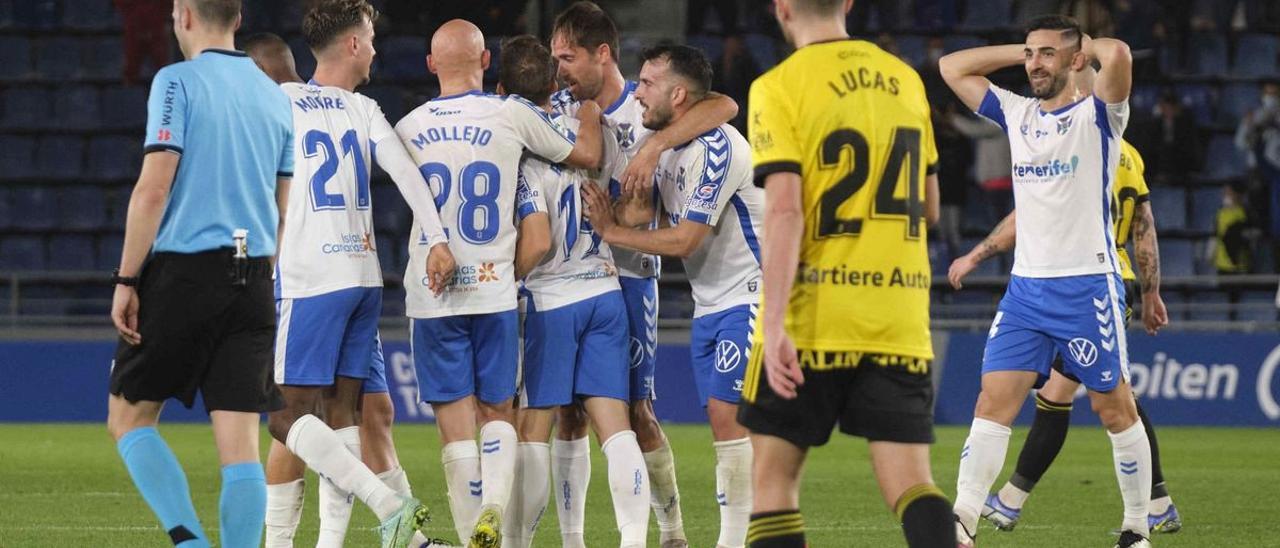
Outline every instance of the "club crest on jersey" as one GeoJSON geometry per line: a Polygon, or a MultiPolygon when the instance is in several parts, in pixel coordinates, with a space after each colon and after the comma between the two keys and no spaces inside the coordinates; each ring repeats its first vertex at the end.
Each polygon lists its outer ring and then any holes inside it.
{"type": "Polygon", "coordinates": [[[636,140],[634,126],[630,123],[619,123],[615,132],[618,143],[621,148],[625,150],[629,149],[635,145],[636,140]]]}
{"type": "Polygon", "coordinates": [[[1068,342],[1068,349],[1074,359],[1083,367],[1090,367],[1095,363],[1098,356],[1098,351],[1094,343],[1086,339],[1077,337],[1068,342]]]}
{"type": "Polygon", "coordinates": [[[1060,135],[1065,135],[1070,129],[1072,122],[1072,117],[1067,116],[1057,120],[1057,133],[1060,135]]]}

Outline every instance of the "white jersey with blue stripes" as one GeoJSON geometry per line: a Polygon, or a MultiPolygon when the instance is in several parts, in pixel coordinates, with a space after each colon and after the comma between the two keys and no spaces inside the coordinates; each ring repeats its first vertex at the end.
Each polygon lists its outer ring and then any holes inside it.
{"type": "MultiPolygon", "coordinates": [[[[525,277],[524,288],[536,310],[546,311],[589,299],[611,291],[619,291],[618,274],[610,246],[595,232],[583,213],[581,194],[582,185],[592,184],[607,193],[610,180],[618,177],[626,163],[611,132],[603,133],[605,164],[601,170],[594,172],[553,163],[529,154],[521,161],[517,203],[519,219],[538,212],[548,214],[551,233],[551,253],[525,277]]],[[[552,121],[566,133],[573,133],[578,127],[578,120],[557,114],[551,116],[552,121]]]]}
{"type": "MultiPolygon", "coordinates": [[[[430,100],[413,111],[398,123],[395,129],[432,190],[457,268],[452,284],[438,297],[429,292],[424,266],[429,248],[420,237],[410,238],[410,260],[405,274],[406,314],[416,319],[500,312],[517,308],[514,266],[516,243],[516,193],[520,160],[526,150],[555,162],[561,162],[572,152],[574,135],[562,133],[541,109],[518,96],[497,96],[474,91],[430,100]]],[[[416,215],[412,235],[419,236],[421,227],[416,215]]]]}
{"type": "Polygon", "coordinates": [[[760,255],[765,192],[752,183],[751,149],[745,138],[732,126],[725,124],[686,144],[663,153],[659,161],[656,176],[662,206],[672,226],[685,222],[696,222],[709,225],[713,228],[697,249],[683,260],[695,303],[695,318],[722,311],[737,305],[758,303],[761,277],[760,255]]]}
{"type": "MultiPolygon", "coordinates": [[[[637,83],[633,81],[627,81],[618,99],[612,105],[602,105],[602,125],[613,133],[616,140],[623,153],[620,175],[630,160],[653,131],[644,127],[642,121],[644,108],[635,97],[634,93],[637,83]]],[[[646,278],[659,276],[660,270],[660,258],[656,256],[618,247],[614,252],[615,261],[622,276],[632,278],[646,278]]],[[[576,116],[579,104],[566,87],[552,95],[551,100],[553,109],[567,116],[576,116]]]]}
{"type": "Polygon", "coordinates": [[[1120,140],[1129,117],[1128,101],[1109,105],[1092,95],[1053,111],[1043,111],[1039,100],[1021,96],[992,84],[978,110],[979,114],[999,124],[1008,134],[1011,148],[1013,188],[1017,212],[1014,275],[1033,278],[1048,278],[1107,273],[1120,274],[1110,218],[1112,191],[1120,156],[1120,140]]]}

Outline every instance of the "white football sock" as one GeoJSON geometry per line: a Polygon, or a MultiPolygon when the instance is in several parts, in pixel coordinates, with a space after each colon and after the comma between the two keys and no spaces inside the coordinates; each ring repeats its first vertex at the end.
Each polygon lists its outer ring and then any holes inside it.
{"type": "MultiPolygon", "coordinates": [[[[352,511],[353,499],[351,494],[341,490],[329,481],[321,479],[319,490],[319,503],[320,529],[316,548],[342,548],[352,511]]],[[[334,431],[342,440],[347,450],[359,459],[361,454],[359,426],[351,426],[334,431]]]]}
{"type": "Polygon", "coordinates": [[[753,457],[752,448],[749,437],[736,440],[714,442],[717,460],[716,468],[717,498],[720,508],[720,532],[717,545],[732,548],[742,548],[745,544],[752,506],[752,488],[751,477],[753,457]]]}
{"type": "Polygon", "coordinates": [[[550,488],[550,447],[549,443],[527,442],[519,442],[518,447],[518,464],[515,483],[514,500],[509,506],[503,524],[503,544],[517,548],[528,548],[532,543],[539,521],[547,506],[550,488]]]}
{"type": "Polygon", "coordinates": [[[649,515],[650,490],[646,468],[634,431],[626,430],[615,434],[602,444],[602,450],[606,457],[608,465],[608,476],[618,529],[621,537],[620,543],[621,547],[644,546],[647,538],[649,515]]]}
{"type": "Polygon", "coordinates": [[[412,497],[412,491],[406,475],[402,467],[398,466],[378,474],[377,477],[386,485],[400,494],[405,497],[412,497]]]}
{"type": "Polygon", "coordinates": [[[585,437],[569,441],[554,439],[551,446],[551,454],[553,463],[552,474],[558,519],[564,548],[584,548],[585,504],[591,471],[589,437],[585,437]]]}
{"type": "Polygon", "coordinates": [[[1003,504],[1009,508],[1017,510],[1021,508],[1029,497],[1030,493],[1019,488],[1008,482],[998,491],[998,497],[1003,504]]]}
{"type": "Polygon", "coordinates": [[[1156,498],[1151,500],[1148,506],[1148,512],[1152,515],[1159,515],[1164,514],[1173,503],[1170,496],[1156,498]]]}
{"type": "Polygon", "coordinates": [[[1117,477],[1124,505],[1124,519],[1122,528],[1140,534],[1145,537],[1149,535],[1147,518],[1151,486],[1151,455],[1149,442],[1143,423],[1139,420],[1121,433],[1108,433],[1111,440],[1117,477]]]}
{"type": "Polygon", "coordinates": [[[265,548],[292,548],[294,536],[301,517],[305,496],[305,483],[303,478],[287,483],[267,485],[267,510],[265,518],[265,548]]]}
{"type": "Polygon", "coordinates": [[[673,455],[669,444],[665,444],[658,449],[644,454],[647,471],[650,479],[651,497],[651,506],[660,529],[660,544],[675,539],[685,539],[680,506],[680,500],[673,455]]]}
{"type": "Polygon", "coordinates": [[[976,533],[977,522],[987,495],[1003,465],[1011,432],[1010,428],[982,418],[975,418],[972,423],[971,430],[962,450],[957,482],[957,493],[954,505],[954,510],[962,525],[971,533],[976,533]]]}
{"type": "Polygon", "coordinates": [[[470,538],[479,515],[482,490],[482,483],[480,477],[480,453],[474,441],[465,440],[448,443],[442,450],[442,460],[448,492],[450,508],[454,524],[460,540],[464,543],[470,538]]]}
{"type": "Polygon", "coordinates": [[[377,478],[359,459],[344,448],[343,440],[322,421],[313,415],[308,414],[297,419],[288,432],[286,446],[322,477],[331,481],[340,488],[353,494],[371,508],[380,520],[385,520],[399,510],[403,504],[401,497],[377,478]]]}
{"type": "Polygon", "coordinates": [[[480,428],[481,472],[483,484],[481,507],[496,505],[504,512],[509,503],[513,487],[518,453],[518,436],[512,424],[502,421],[491,421],[480,428]]]}

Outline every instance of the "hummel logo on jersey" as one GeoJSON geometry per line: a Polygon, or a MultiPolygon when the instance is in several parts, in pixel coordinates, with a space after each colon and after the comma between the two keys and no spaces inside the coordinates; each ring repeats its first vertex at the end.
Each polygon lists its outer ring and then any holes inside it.
{"type": "Polygon", "coordinates": [[[1068,342],[1068,349],[1075,360],[1083,367],[1091,367],[1096,361],[1098,354],[1096,346],[1090,341],[1086,339],[1077,337],[1068,342]]]}

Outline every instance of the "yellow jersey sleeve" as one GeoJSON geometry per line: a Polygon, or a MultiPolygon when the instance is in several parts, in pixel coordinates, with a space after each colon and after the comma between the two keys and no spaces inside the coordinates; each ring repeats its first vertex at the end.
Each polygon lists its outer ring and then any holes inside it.
{"type": "Polygon", "coordinates": [[[755,185],[763,186],[764,180],[769,174],[781,172],[801,173],[802,156],[800,148],[801,144],[797,137],[793,108],[784,90],[780,89],[774,80],[759,78],[750,87],[749,101],[748,134],[751,145],[755,185]]]}

